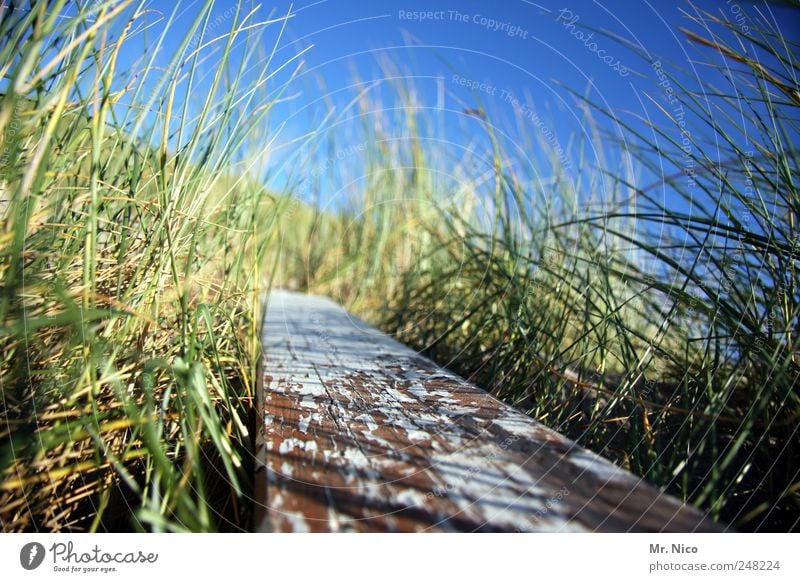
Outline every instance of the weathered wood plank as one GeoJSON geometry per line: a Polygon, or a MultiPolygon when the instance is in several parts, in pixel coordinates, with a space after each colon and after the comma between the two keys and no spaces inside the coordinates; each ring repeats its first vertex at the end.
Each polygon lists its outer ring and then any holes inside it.
{"type": "Polygon", "coordinates": [[[259,528],[269,531],[716,531],[721,528],[697,512],[510,407],[352,316],[328,299],[277,291],[270,296],[263,328],[264,359],[261,404],[263,422],[259,436],[258,500],[260,507],[259,528]]]}

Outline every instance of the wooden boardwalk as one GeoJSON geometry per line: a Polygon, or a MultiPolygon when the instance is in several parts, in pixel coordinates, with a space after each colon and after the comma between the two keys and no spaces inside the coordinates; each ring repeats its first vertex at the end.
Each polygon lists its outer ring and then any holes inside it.
{"type": "Polygon", "coordinates": [[[517,411],[352,316],[328,299],[277,291],[270,296],[263,328],[263,381],[259,405],[264,417],[259,433],[256,502],[260,509],[256,524],[261,531],[299,532],[334,531],[720,531],[720,527],[697,512],[517,411]]]}

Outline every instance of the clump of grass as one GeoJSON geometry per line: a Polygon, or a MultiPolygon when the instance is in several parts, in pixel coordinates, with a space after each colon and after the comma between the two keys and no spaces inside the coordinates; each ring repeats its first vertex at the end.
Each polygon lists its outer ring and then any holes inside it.
{"type": "Polygon", "coordinates": [[[397,107],[365,106],[365,142],[376,143],[359,162],[364,180],[351,183],[346,209],[309,219],[312,246],[286,246],[296,265],[308,266],[308,256],[325,257],[294,280],[307,288],[335,296],[395,334],[537,418],[738,529],[787,531],[796,527],[800,513],[797,443],[800,402],[797,391],[800,294],[797,277],[798,165],[798,50],[762,17],[745,27],[697,10],[685,37],[707,50],[710,71],[689,87],[684,72],[639,51],[653,77],[659,122],[625,121],[576,94],[586,110],[586,127],[596,128],[596,116],[611,116],[616,134],[593,138],[599,166],[586,173],[590,161],[582,156],[569,167],[542,135],[511,141],[498,133],[484,109],[473,109],[464,117],[483,138],[456,152],[425,136],[440,137],[414,102],[412,87],[400,87],[397,107]],[[684,112],[679,119],[658,97],[666,78],[684,112]],[[544,169],[536,165],[519,145],[551,153],[544,169]],[[382,111],[404,111],[403,119],[389,119],[382,111]],[[395,127],[393,135],[374,135],[382,127],[395,127]],[[654,185],[642,187],[641,176],[652,177],[654,185]],[[540,176],[555,177],[545,185],[540,176]]]}
{"type": "Polygon", "coordinates": [[[246,178],[253,163],[241,146],[263,128],[271,103],[263,90],[273,64],[256,53],[267,29],[280,31],[283,19],[261,23],[239,5],[226,30],[209,28],[212,2],[205,2],[176,40],[174,30],[178,12],[156,15],[141,1],[70,2],[35,0],[24,6],[5,2],[0,10],[0,69],[3,81],[0,92],[0,318],[0,522],[3,530],[79,530],[128,529],[205,531],[248,528],[253,400],[258,353],[259,270],[275,206],[263,187],[246,178]]]}

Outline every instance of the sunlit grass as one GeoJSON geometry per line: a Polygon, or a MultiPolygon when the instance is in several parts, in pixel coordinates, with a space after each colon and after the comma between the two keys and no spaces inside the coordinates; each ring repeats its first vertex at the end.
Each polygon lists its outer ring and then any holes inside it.
{"type": "Polygon", "coordinates": [[[4,39],[0,53],[5,81],[0,96],[3,198],[0,250],[0,336],[2,407],[0,520],[4,530],[95,529],[209,530],[249,528],[252,420],[258,354],[258,299],[263,272],[259,270],[275,206],[265,189],[246,177],[252,153],[242,153],[241,143],[267,126],[262,121],[270,106],[262,82],[270,73],[265,62],[254,79],[240,74],[269,27],[280,29],[282,22],[260,23],[240,8],[224,30],[207,33],[211,2],[192,14],[193,20],[165,65],[157,57],[160,45],[173,33],[176,13],[155,15],[139,2],[70,3],[39,1],[29,9],[0,10],[0,37],[4,39]],[[150,51],[134,59],[124,51],[147,30],[150,51]],[[216,52],[210,75],[198,64],[212,48],[216,52]]]}

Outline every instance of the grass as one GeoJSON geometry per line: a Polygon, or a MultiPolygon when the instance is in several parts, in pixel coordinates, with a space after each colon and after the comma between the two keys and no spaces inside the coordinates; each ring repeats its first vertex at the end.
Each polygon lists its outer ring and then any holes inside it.
{"type": "MultiPolygon", "coordinates": [[[[627,45],[653,79],[653,118],[623,119],[576,93],[591,139],[568,158],[520,112],[511,124],[492,123],[499,116],[488,103],[467,104],[441,141],[441,127],[411,82],[362,83],[348,107],[326,111],[324,126],[304,137],[309,157],[295,159],[286,192],[272,193],[259,182],[274,104],[280,100],[301,55],[277,64],[266,42],[277,48],[286,18],[261,21],[242,4],[222,29],[207,1],[178,40],[173,30],[178,13],[166,13],[156,27],[145,1],[71,3],[37,0],[23,10],[0,9],[0,58],[0,418],[0,524],[4,531],[71,530],[213,531],[250,529],[259,296],[273,284],[330,295],[513,405],[739,530],[796,530],[800,507],[798,452],[798,189],[798,51],[759,15],[746,27],[697,10],[683,34],[703,50],[709,73],[689,86],[683,71],[627,45]],[[664,106],[664,86],[670,86],[677,101],[664,106]],[[468,137],[459,142],[449,137],[460,128],[468,137]],[[318,192],[339,191],[328,204],[318,192]]],[[[383,63],[387,80],[404,77],[393,63],[383,63]]]]}
{"type": "MultiPolygon", "coordinates": [[[[241,144],[260,137],[271,104],[262,87],[271,72],[262,64],[258,76],[245,80],[241,67],[260,57],[256,50],[269,27],[281,29],[282,21],[259,23],[240,7],[226,33],[208,34],[210,1],[198,12],[166,68],[156,64],[155,49],[135,61],[119,57],[145,36],[153,21],[142,2],[73,3],[69,12],[62,2],[38,2],[29,9],[0,11],[0,38],[14,38],[0,49],[4,84],[0,102],[4,204],[0,232],[0,387],[2,394],[0,441],[0,521],[4,530],[81,530],[128,529],[205,531],[248,528],[250,496],[259,292],[263,273],[259,270],[276,204],[260,185],[247,178],[254,152],[243,154],[241,144]],[[213,74],[203,77],[196,37],[218,52],[213,74]],[[121,70],[122,61],[135,62],[136,69],[121,70]],[[205,99],[193,97],[200,86],[205,99]]],[[[155,39],[144,37],[157,48],[171,33],[176,13],[169,14],[155,39]]]]}

